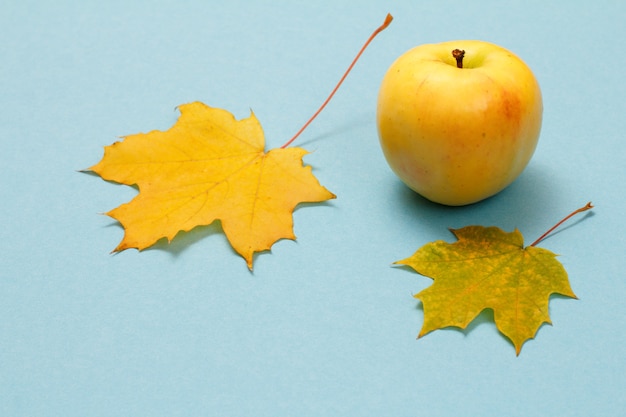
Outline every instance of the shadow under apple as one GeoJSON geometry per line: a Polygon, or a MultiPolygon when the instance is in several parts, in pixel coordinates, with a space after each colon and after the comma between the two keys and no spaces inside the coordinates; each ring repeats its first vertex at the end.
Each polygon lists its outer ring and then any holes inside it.
{"type": "Polygon", "coordinates": [[[506,231],[511,231],[517,227],[523,232],[524,224],[530,224],[546,210],[547,203],[555,198],[558,194],[558,184],[550,182],[541,166],[530,164],[522,174],[513,183],[496,195],[476,203],[464,206],[447,206],[432,202],[413,191],[394,176],[389,180],[390,184],[389,198],[396,203],[395,207],[400,217],[408,218],[411,224],[407,225],[408,230],[415,229],[415,233],[420,234],[420,228],[425,236],[439,236],[443,239],[453,238],[447,229],[464,227],[470,225],[497,226],[506,231]]]}

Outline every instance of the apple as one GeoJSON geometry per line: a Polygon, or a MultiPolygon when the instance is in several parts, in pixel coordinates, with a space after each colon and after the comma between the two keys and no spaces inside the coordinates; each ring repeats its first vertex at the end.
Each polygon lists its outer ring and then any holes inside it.
{"type": "Polygon", "coordinates": [[[536,148],[541,128],[543,107],[540,88],[531,70],[522,60],[510,51],[488,42],[473,40],[461,40],[417,46],[399,57],[386,72],[380,87],[377,108],[377,124],[380,143],[387,162],[398,177],[413,190],[433,202],[456,206],[474,203],[496,194],[515,180],[526,167],[536,148]]]}

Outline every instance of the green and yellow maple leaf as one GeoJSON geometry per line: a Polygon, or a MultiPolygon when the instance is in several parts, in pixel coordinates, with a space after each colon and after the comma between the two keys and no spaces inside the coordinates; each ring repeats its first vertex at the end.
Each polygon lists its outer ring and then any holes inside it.
{"type": "Polygon", "coordinates": [[[102,160],[89,169],[104,179],[128,185],[137,185],[139,193],[133,200],[110,211],[106,214],[119,221],[126,231],[115,252],[130,248],[145,249],[164,237],[171,241],[177,233],[220,220],[225,234],[233,248],[246,260],[248,267],[252,269],[254,252],[267,250],[279,239],[294,239],[292,212],[299,203],[325,201],[336,197],[320,184],[308,166],[304,166],[302,160],[307,151],[296,147],[264,151],[264,135],[260,124],[253,113],[246,119],[238,120],[226,110],[211,107],[199,102],[178,106],[181,114],[175,125],[168,130],[126,136],[123,140],[106,147],[102,160]]]}
{"type": "Polygon", "coordinates": [[[430,242],[419,249],[412,256],[395,263],[410,266],[418,273],[433,279],[434,283],[414,296],[422,301],[424,312],[424,322],[418,338],[434,330],[452,326],[464,328],[485,309],[493,309],[495,323],[500,332],[513,342],[518,356],[525,341],[533,338],[541,325],[550,322],[548,307],[550,295],[555,294],[576,298],[570,286],[567,273],[555,254],[545,249],[532,246],[524,247],[522,234],[518,230],[508,233],[496,227],[470,226],[451,231],[459,239],[453,243],[442,241],[430,242]]]}

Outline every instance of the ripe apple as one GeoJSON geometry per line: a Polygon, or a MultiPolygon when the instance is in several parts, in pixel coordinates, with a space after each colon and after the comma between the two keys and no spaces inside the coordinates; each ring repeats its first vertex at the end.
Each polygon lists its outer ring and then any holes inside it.
{"type": "Polygon", "coordinates": [[[413,48],[401,56],[391,65],[383,79],[378,98],[377,121],[380,143],[388,164],[400,179],[415,191],[431,201],[447,205],[461,205],[470,204],[494,195],[512,183],[522,172],[534,153],[541,128],[543,105],[539,86],[529,67],[513,53],[499,46],[482,41],[465,40],[423,45],[413,48]]]}

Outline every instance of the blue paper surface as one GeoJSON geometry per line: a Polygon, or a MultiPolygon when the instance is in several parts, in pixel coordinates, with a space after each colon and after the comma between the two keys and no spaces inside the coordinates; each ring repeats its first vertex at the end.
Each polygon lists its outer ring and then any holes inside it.
{"type": "Polygon", "coordinates": [[[72,2],[6,1],[0,13],[0,181],[2,226],[0,233],[0,410],[1,416],[462,416],[622,416],[626,411],[626,342],[625,215],[626,151],[624,21],[626,2],[510,2],[394,1],[342,2],[149,1],[72,2]],[[321,104],[372,30],[391,12],[396,19],[371,45],[328,107],[295,143],[313,152],[305,157],[322,184],[339,197],[329,203],[300,206],[294,213],[296,241],[280,240],[269,252],[257,255],[253,274],[229,246],[218,226],[202,227],[146,251],[109,254],[124,234],[121,226],[102,214],[133,197],[136,191],[79,171],[99,161],[104,148],[124,135],[171,127],[178,117],[176,105],[197,100],[226,109],[241,118],[254,111],[264,128],[268,150],[287,141],[321,104]],[[521,56],[535,72],[544,96],[544,122],[539,146],[528,168],[513,185],[489,200],[467,207],[451,208],[429,203],[409,190],[392,174],[379,149],[374,116],[379,82],[393,59],[417,44],[457,39],[481,39],[501,45],[521,56]],[[512,344],[497,332],[490,313],[482,314],[467,330],[443,329],[416,340],[424,316],[420,302],[411,297],[433,281],[392,264],[431,240],[454,240],[448,229],[474,224],[521,230],[529,243],[568,213],[591,200],[596,206],[592,215],[579,216],[540,245],[559,254],[579,301],[554,296],[549,304],[553,325],[544,325],[516,358],[512,344]]]}

